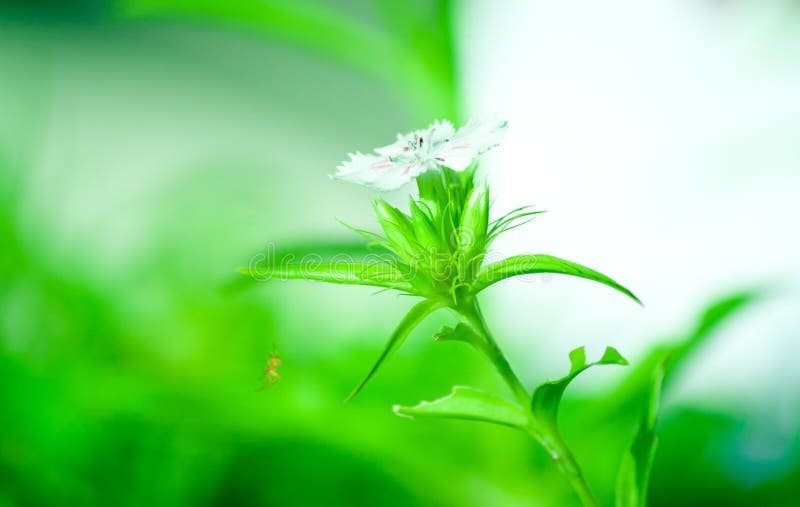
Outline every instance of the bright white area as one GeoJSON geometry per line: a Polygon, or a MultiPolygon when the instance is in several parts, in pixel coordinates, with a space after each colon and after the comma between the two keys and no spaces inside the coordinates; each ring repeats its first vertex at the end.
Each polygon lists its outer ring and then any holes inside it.
{"type": "Polygon", "coordinates": [[[800,349],[800,243],[797,223],[800,211],[800,9],[792,2],[653,1],[621,0],[560,2],[525,0],[471,1],[459,20],[466,109],[477,116],[497,111],[508,116],[512,127],[504,145],[488,157],[497,211],[532,203],[550,212],[497,244],[501,253],[548,253],[587,264],[626,284],[647,303],[644,310],[604,287],[582,280],[554,277],[552,281],[514,282],[491,290],[491,320],[501,322],[501,339],[520,351],[546,359],[547,370],[527,373],[528,381],[562,374],[569,349],[585,343],[598,354],[604,344],[614,344],[635,362],[653,343],[688,329],[707,303],[733,290],[761,283],[777,284],[774,296],[728,323],[685,374],[676,395],[701,400],[744,396],[796,418],[800,349]]]}

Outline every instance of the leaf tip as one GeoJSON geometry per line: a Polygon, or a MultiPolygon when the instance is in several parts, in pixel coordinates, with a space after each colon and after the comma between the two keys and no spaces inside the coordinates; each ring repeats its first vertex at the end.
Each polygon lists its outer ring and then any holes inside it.
{"type": "Polygon", "coordinates": [[[434,340],[439,341],[445,341],[451,338],[454,333],[455,333],[455,329],[449,326],[442,326],[440,330],[433,335],[434,340]]]}
{"type": "Polygon", "coordinates": [[[353,400],[359,393],[365,384],[367,382],[362,382],[343,400],[343,404],[346,404],[353,400]]]}
{"type": "Polygon", "coordinates": [[[392,406],[393,413],[398,416],[409,419],[414,419],[413,415],[406,411],[407,407],[397,404],[396,404],[392,406]]]}
{"type": "Polygon", "coordinates": [[[644,309],[645,305],[642,300],[631,291],[627,288],[617,283],[617,289],[631,299],[641,307],[644,309]]]}
{"type": "Polygon", "coordinates": [[[581,346],[574,349],[569,353],[570,367],[570,373],[574,372],[582,368],[586,365],[586,359],[585,346],[581,346]]]}
{"type": "Polygon", "coordinates": [[[623,356],[619,352],[616,348],[611,346],[607,346],[605,350],[603,355],[600,360],[600,363],[607,364],[629,365],[629,361],[623,356]]]}

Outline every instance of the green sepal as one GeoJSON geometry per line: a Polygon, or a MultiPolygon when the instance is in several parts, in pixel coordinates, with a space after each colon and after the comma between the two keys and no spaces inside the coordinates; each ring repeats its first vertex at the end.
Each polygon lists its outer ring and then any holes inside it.
{"type": "Polygon", "coordinates": [[[238,272],[257,281],[282,280],[307,280],[341,284],[375,286],[399,290],[407,292],[413,292],[413,285],[407,281],[405,276],[398,268],[401,264],[388,261],[372,263],[327,262],[318,263],[313,262],[260,267],[239,268],[238,272]]]}
{"type": "Polygon", "coordinates": [[[531,404],[531,408],[538,430],[554,435],[558,435],[557,424],[557,417],[560,404],[563,394],[568,385],[581,373],[592,366],[609,364],[622,365],[627,365],[628,361],[613,347],[607,347],[600,360],[590,363],[586,363],[585,347],[579,347],[570,352],[569,356],[571,365],[569,374],[560,379],[543,383],[534,391],[531,404]]]}
{"type": "Polygon", "coordinates": [[[424,248],[426,252],[436,252],[442,250],[441,239],[435,228],[433,223],[428,215],[417,203],[413,198],[410,198],[409,205],[411,216],[411,221],[414,233],[418,243],[424,248]]]}
{"type": "Polygon", "coordinates": [[[391,253],[396,255],[388,239],[379,234],[354,227],[337,218],[337,222],[344,227],[360,236],[368,241],[367,247],[380,247],[391,253]]]}
{"type": "Polygon", "coordinates": [[[523,407],[492,394],[469,387],[455,386],[447,396],[431,401],[424,401],[414,406],[405,406],[395,405],[392,410],[398,415],[413,418],[419,417],[457,419],[487,422],[511,427],[524,430],[528,422],[528,417],[523,407]]]}
{"type": "Polygon", "coordinates": [[[487,188],[483,186],[477,186],[472,188],[467,197],[462,214],[458,234],[458,253],[469,258],[471,255],[483,250],[486,239],[488,227],[489,193],[487,188]]]}
{"type": "Polygon", "coordinates": [[[442,203],[445,201],[446,191],[444,186],[442,174],[438,171],[427,171],[416,178],[420,198],[427,203],[442,203]]]}
{"type": "Polygon", "coordinates": [[[662,383],[665,376],[667,357],[656,370],[651,383],[650,393],[643,409],[630,447],[623,458],[617,478],[615,507],[646,507],[650,473],[655,455],[658,441],[654,431],[659,407],[662,383]]]}
{"type": "Polygon", "coordinates": [[[379,222],[385,234],[396,253],[406,260],[413,259],[417,251],[414,230],[410,218],[405,214],[382,199],[376,199],[373,203],[374,209],[379,222]]]}
{"type": "Polygon", "coordinates": [[[609,277],[592,269],[576,263],[545,254],[535,254],[531,255],[516,255],[486,266],[480,271],[473,286],[474,293],[478,293],[493,284],[508,278],[521,275],[541,273],[563,274],[592,280],[606,285],[626,295],[642,306],[641,301],[629,290],[609,277]]]}
{"type": "Polygon", "coordinates": [[[375,374],[381,366],[404,342],[413,329],[432,312],[441,307],[441,303],[431,300],[426,299],[418,303],[408,312],[395,329],[386,344],[383,351],[370,371],[346,399],[345,401],[349,401],[357,395],[375,374]]]}

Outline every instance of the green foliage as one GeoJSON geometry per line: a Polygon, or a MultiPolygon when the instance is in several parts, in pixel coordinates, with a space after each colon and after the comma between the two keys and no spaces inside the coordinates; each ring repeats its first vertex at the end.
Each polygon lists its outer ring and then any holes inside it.
{"type": "Polygon", "coordinates": [[[492,394],[469,387],[455,386],[447,396],[431,401],[424,401],[414,406],[405,406],[395,405],[393,409],[395,413],[402,416],[469,420],[487,422],[525,430],[529,419],[524,409],[518,405],[492,394]]]}
{"type": "Polygon", "coordinates": [[[476,293],[481,291],[493,284],[510,277],[529,274],[544,273],[564,274],[588,279],[604,284],[621,292],[640,304],[643,303],[629,290],[605,275],[594,270],[576,263],[545,254],[536,254],[534,255],[516,255],[495,263],[485,266],[479,273],[473,289],[476,293]]]}
{"type": "Polygon", "coordinates": [[[657,439],[655,435],[655,428],[661,393],[661,387],[665,372],[664,362],[656,371],[654,376],[648,401],[642,411],[633,440],[623,459],[618,475],[616,493],[616,507],[646,507],[647,501],[649,479],[657,445],[657,439]]]}
{"type": "MultiPolygon", "coordinates": [[[[276,41],[280,41],[318,54],[372,76],[423,112],[451,116],[456,112],[455,77],[452,41],[450,0],[433,0],[430,16],[425,17],[427,9],[401,8],[402,16],[388,18],[379,26],[366,22],[358,16],[348,15],[345,10],[318,0],[295,2],[272,0],[228,0],[224,2],[213,0],[117,0],[115,12],[116,19],[123,20],[186,18],[192,20],[216,21],[230,26],[243,28],[276,41]],[[410,93],[409,90],[425,90],[427,93],[410,93]],[[425,47],[427,51],[418,51],[418,47],[425,47]]],[[[383,15],[397,8],[397,1],[380,1],[383,15]]]]}
{"type": "Polygon", "coordinates": [[[562,397],[568,385],[581,373],[592,366],[601,365],[628,365],[627,361],[614,347],[607,347],[601,359],[595,362],[586,363],[585,347],[579,347],[570,352],[569,356],[570,362],[570,370],[569,374],[560,379],[544,383],[537,387],[533,394],[531,406],[531,410],[535,418],[537,430],[542,431],[550,435],[558,435],[557,416],[562,397]]]}
{"type": "Polygon", "coordinates": [[[483,341],[482,337],[478,334],[469,326],[460,322],[455,328],[447,326],[443,326],[441,330],[433,336],[438,341],[460,341],[481,348],[483,341]]]}
{"type": "Polygon", "coordinates": [[[419,244],[425,252],[430,252],[434,254],[447,251],[447,243],[445,239],[441,237],[441,233],[435,225],[435,218],[431,216],[424,204],[420,205],[413,198],[409,198],[409,206],[411,214],[411,221],[413,228],[414,236],[419,244]]]}
{"type": "MultiPolygon", "coordinates": [[[[0,430],[0,505],[311,505],[361,502],[365,505],[467,505],[536,495],[542,505],[563,505],[565,499],[549,465],[509,432],[451,431],[394,423],[366,398],[344,410],[339,402],[347,377],[367,350],[345,350],[345,345],[322,344],[332,330],[310,311],[326,311],[312,296],[284,299],[279,290],[220,301],[214,297],[214,285],[198,281],[231,257],[210,253],[211,244],[232,242],[236,236],[226,211],[237,204],[214,192],[215,216],[176,216],[174,230],[162,213],[150,217],[175,238],[191,224],[219,217],[227,225],[225,235],[199,235],[192,248],[189,283],[172,266],[186,264],[188,257],[169,250],[163,238],[146,236],[132,250],[153,248],[153,257],[107,269],[62,256],[62,245],[36,196],[57,197],[61,181],[26,165],[0,187],[0,373],[4,414],[0,430]],[[274,340],[286,354],[286,381],[267,393],[255,392],[258,371],[274,340]],[[474,481],[479,474],[494,486],[476,497],[474,481]],[[287,315],[308,320],[302,331],[286,325],[287,315]],[[350,498],[353,477],[359,478],[359,500],[350,498]],[[408,451],[436,447],[437,453],[408,451]]],[[[284,43],[372,77],[386,86],[408,117],[455,116],[456,105],[449,1],[407,3],[382,0],[363,10],[360,3],[334,7],[324,2],[123,0],[113,23],[89,28],[122,33],[129,58],[138,32],[156,36],[167,52],[208,65],[208,48],[226,45],[212,23],[284,43]],[[214,35],[192,53],[169,29],[172,23],[214,35]]],[[[419,274],[390,254],[378,262],[361,262],[371,251],[358,244],[315,239],[288,249],[299,259],[310,252],[326,258],[314,267],[289,265],[269,272],[245,269],[240,280],[248,286],[253,276],[364,285],[429,296],[446,306],[458,306],[487,285],[459,263],[417,254],[461,252],[460,260],[479,260],[480,249],[463,255],[470,246],[486,248],[502,233],[527,222],[541,212],[521,207],[487,224],[485,241],[469,245],[459,233],[470,220],[483,235],[483,214],[476,214],[471,171],[428,173],[420,181],[420,197],[392,218],[401,228],[397,241],[413,248],[419,274]],[[354,258],[352,263],[330,262],[326,257],[344,253],[354,258]]],[[[702,480],[659,481],[657,504],[789,505],[797,497],[798,467],[789,461],[784,474],[754,487],[730,479],[730,470],[754,465],[740,454],[734,437],[747,413],[732,417],[697,412],[658,423],[669,457],[662,465],[663,477],[684,479],[702,466],[702,480]]],[[[591,402],[606,417],[578,417],[580,421],[617,428],[626,419],[618,414],[645,410],[654,415],[652,372],[667,356],[665,388],[722,325],[757,298],[755,292],[732,295],[711,308],[688,337],[658,349],[636,368],[616,395],[591,402]]],[[[466,356],[437,355],[436,349],[420,351],[402,372],[382,371],[391,380],[379,386],[385,396],[452,385],[451,375],[489,382],[466,356]]],[[[473,388],[456,388],[448,398],[403,409],[416,417],[459,417],[520,427],[527,409],[473,388]]],[[[652,422],[643,415],[620,481],[644,501],[652,422]]],[[[89,31],[58,33],[55,73],[65,66],[60,55],[75,53],[87,69],[94,65],[72,43],[92,40],[89,31]]],[[[417,305],[394,334],[370,377],[425,316],[417,305]]],[[[435,338],[486,346],[484,338],[467,324],[444,328],[435,338]]],[[[584,448],[586,463],[607,467],[603,443],[593,442],[584,448]]],[[[68,241],[88,251],[102,251],[109,246],[77,234],[68,241]]],[[[357,230],[368,241],[392,253],[395,244],[381,234],[357,230]]],[[[31,127],[36,118],[13,119],[32,140],[44,137],[31,127]]],[[[3,31],[45,30],[33,22],[3,31]]],[[[208,202],[208,196],[185,190],[192,201],[208,202]]],[[[114,200],[113,185],[103,185],[103,198],[114,200]]],[[[72,69],[68,83],[80,84],[79,69],[72,69]]],[[[51,47],[37,39],[37,52],[51,47]]],[[[237,87],[250,78],[242,71],[237,87]]],[[[62,94],[39,101],[49,105],[62,94]]],[[[126,198],[135,213],[144,211],[126,198]]],[[[38,149],[26,158],[41,159],[38,149]]],[[[58,155],[57,142],[47,149],[58,155]]],[[[12,174],[2,166],[0,178],[12,174]]]]}
{"type": "Polygon", "coordinates": [[[638,412],[641,406],[645,405],[651,390],[652,378],[660,368],[664,369],[664,388],[667,389],[672,379],[686,363],[690,361],[713,336],[720,327],[759,300],[763,291],[756,289],[750,289],[728,295],[712,303],[706,308],[693,329],[681,339],[654,347],[644,359],[638,362],[636,366],[615,391],[603,404],[599,416],[612,420],[623,413],[638,412]]]}
{"type": "MultiPolygon", "coordinates": [[[[597,364],[628,364],[616,350],[609,346],[601,359],[594,363],[586,363],[584,348],[575,349],[570,355],[572,367],[569,375],[558,381],[549,382],[536,389],[531,398],[491,335],[475,298],[476,294],[497,281],[513,276],[542,272],[568,274],[600,282],[622,292],[641,304],[633,293],[605,275],[584,266],[548,255],[519,255],[481,268],[490,243],[500,234],[519,225],[538,213],[525,207],[515,210],[489,224],[489,189],[464,179],[448,168],[440,167],[417,178],[421,201],[409,200],[410,214],[404,213],[382,199],[373,201],[375,213],[384,235],[353,229],[357,233],[396,256],[410,269],[402,276],[379,277],[363,275],[364,267],[353,270],[358,274],[344,278],[349,283],[370,283],[397,284],[410,294],[421,296],[426,299],[414,307],[398,325],[374,366],[347,399],[352,399],[372,377],[389,356],[404,342],[411,330],[436,308],[447,307],[452,308],[463,322],[455,328],[444,328],[436,337],[440,340],[459,340],[475,346],[494,367],[513,393],[518,404],[513,404],[492,395],[471,389],[456,389],[448,396],[432,402],[424,402],[414,407],[395,407],[398,415],[418,415],[486,421],[524,429],[541,443],[571,480],[577,493],[586,505],[596,505],[593,496],[581,475],[580,470],[558,430],[557,414],[563,392],[572,379],[586,369],[597,364]],[[530,413],[524,408],[530,404],[530,413]]],[[[334,277],[331,268],[346,269],[346,265],[327,268],[323,274],[312,273],[316,279],[341,283],[342,277],[334,277]]],[[[302,266],[292,266],[290,272],[303,279],[302,266]]]]}
{"type": "Polygon", "coordinates": [[[431,313],[441,306],[436,301],[426,300],[415,305],[406,315],[397,326],[389,339],[377,361],[367,375],[351,393],[347,398],[348,401],[354,398],[363,388],[375,374],[381,366],[403,343],[414,328],[420,323],[431,313]]]}
{"type": "Polygon", "coordinates": [[[415,234],[415,229],[409,217],[394,207],[385,202],[383,199],[376,199],[373,204],[376,216],[380,225],[384,232],[391,250],[401,258],[408,262],[413,260],[421,249],[415,234]]]}
{"type": "Polygon", "coordinates": [[[340,262],[308,262],[300,264],[288,264],[273,266],[266,264],[262,266],[239,269],[240,274],[250,277],[257,281],[282,280],[306,280],[342,284],[376,286],[408,292],[412,291],[412,285],[408,282],[396,263],[385,260],[380,262],[368,263],[340,262]]]}
{"type": "Polygon", "coordinates": [[[481,186],[477,186],[472,188],[466,199],[459,228],[457,240],[457,254],[471,262],[485,249],[486,239],[488,230],[489,196],[488,188],[481,186]]]}

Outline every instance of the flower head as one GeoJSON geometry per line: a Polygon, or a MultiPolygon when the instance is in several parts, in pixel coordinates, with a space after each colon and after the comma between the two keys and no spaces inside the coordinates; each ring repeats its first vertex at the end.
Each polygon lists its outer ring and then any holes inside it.
{"type": "Polygon", "coordinates": [[[476,122],[470,121],[457,131],[448,120],[436,121],[426,129],[415,131],[405,135],[399,134],[395,143],[375,150],[376,154],[350,153],[350,158],[337,167],[337,173],[332,177],[361,184],[379,191],[387,191],[397,189],[426,171],[435,170],[442,166],[461,172],[468,168],[477,156],[500,144],[507,128],[507,121],[495,119],[489,122],[476,122]]]}

